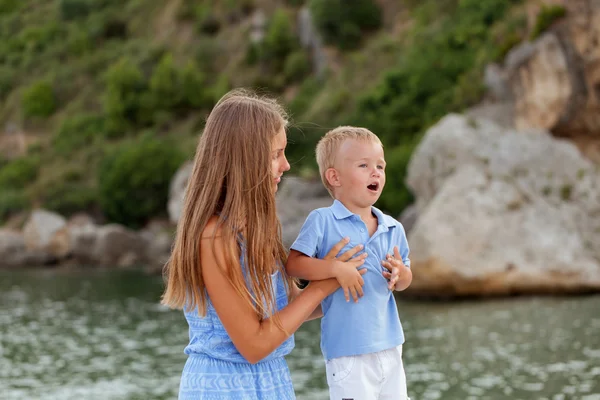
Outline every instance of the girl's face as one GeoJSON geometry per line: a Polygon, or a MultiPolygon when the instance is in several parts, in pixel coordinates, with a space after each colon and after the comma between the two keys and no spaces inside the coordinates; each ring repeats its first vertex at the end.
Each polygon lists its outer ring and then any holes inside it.
{"type": "Polygon", "coordinates": [[[272,167],[272,175],[274,191],[277,192],[278,185],[284,172],[289,170],[290,166],[287,160],[284,152],[287,144],[287,140],[286,133],[283,127],[274,137],[272,143],[271,153],[272,167]]]}

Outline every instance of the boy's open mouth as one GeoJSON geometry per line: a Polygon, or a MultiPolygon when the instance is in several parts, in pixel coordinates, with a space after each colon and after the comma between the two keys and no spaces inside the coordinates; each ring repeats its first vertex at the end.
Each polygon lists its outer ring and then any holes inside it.
{"type": "Polygon", "coordinates": [[[378,183],[373,183],[369,185],[368,184],[367,188],[372,191],[377,191],[378,189],[378,185],[379,187],[378,183]]]}

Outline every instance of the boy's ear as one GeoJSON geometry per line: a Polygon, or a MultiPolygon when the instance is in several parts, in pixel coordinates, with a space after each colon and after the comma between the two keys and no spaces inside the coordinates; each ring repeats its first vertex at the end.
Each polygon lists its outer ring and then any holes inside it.
{"type": "Polygon", "coordinates": [[[325,172],[325,177],[330,186],[335,187],[336,187],[340,186],[339,178],[339,174],[335,168],[328,168],[325,172]]]}

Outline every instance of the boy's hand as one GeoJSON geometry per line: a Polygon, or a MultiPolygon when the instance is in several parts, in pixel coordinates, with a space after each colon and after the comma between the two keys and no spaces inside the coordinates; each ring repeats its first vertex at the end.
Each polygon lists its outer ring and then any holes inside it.
{"type": "Polygon", "coordinates": [[[385,261],[381,261],[382,265],[389,271],[383,271],[383,275],[389,282],[388,286],[389,290],[395,290],[398,282],[405,280],[405,275],[410,274],[412,279],[412,274],[409,268],[405,266],[399,253],[398,247],[394,245],[394,257],[388,254],[385,261]]]}
{"type": "Polygon", "coordinates": [[[333,247],[323,259],[336,259],[335,276],[343,290],[346,301],[350,301],[350,293],[356,303],[358,299],[364,295],[362,288],[364,281],[362,276],[365,272],[356,270],[364,264],[367,254],[363,253],[355,258],[351,258],[359,251],[363,249],[363,245],[358,245],[339,256],[335,257],[349,241],[348,238],[344,238],[333,247]]]}

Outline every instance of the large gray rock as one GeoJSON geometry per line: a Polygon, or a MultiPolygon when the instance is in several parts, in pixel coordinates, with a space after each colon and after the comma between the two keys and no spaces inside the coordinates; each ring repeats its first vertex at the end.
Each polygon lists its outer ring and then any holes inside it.
{"type": "Polygon", "coordinates": [[[58,214],[45,210],[39,209],[33,211],[30,216],[24,227],[23,232],[26,247],[30,250],[41,251],[48,253],[57,258],[64,258],[69,252],[69,238],[65,218],[58,214]]]}
{"type": "Polygon", "coordinates": [[[135,232],[117,224],[109,224],[98,228],[95,242],[93,260],[100,265],[105,266],[111,266],[126,267],[145,263],[146,248],[147,244],[145,240],[135,232]]]}
{"type": "Polygon", "coordinates": [[[600,169],[584,157],[572,143],[555,139],[546,132],[519,132],[501,129],[490,121],[469,119],[458,115],[448,115],[428,131],[413,156],[409,165],[407,182],[416,195],[419,218],[409,236],[414,279],[410,291],[438,295],[495,294],[545,292],[573,292],[600,289],[600,169]]]}
{"type": "Polygon", "coordinates": [[[78,215],[70,220],[68,224],[69,240],[72,258],[74,262],[80,265],[93,265],[97,263],[95,250],[98,236],[98,230],[99,228],[89,216],[83,215],[78,215]]]}
{"type": "Polygon", "coordinates": [[[25,266],[38,266],[46,264],[52,261],[53,258],[50,254],[43,251],[34,249],[32,250],[26,248],[25,241],[22,233],[12,231],[5,229],[0,229],[0,267],[5,267],[9,268],[25,266]]]}

